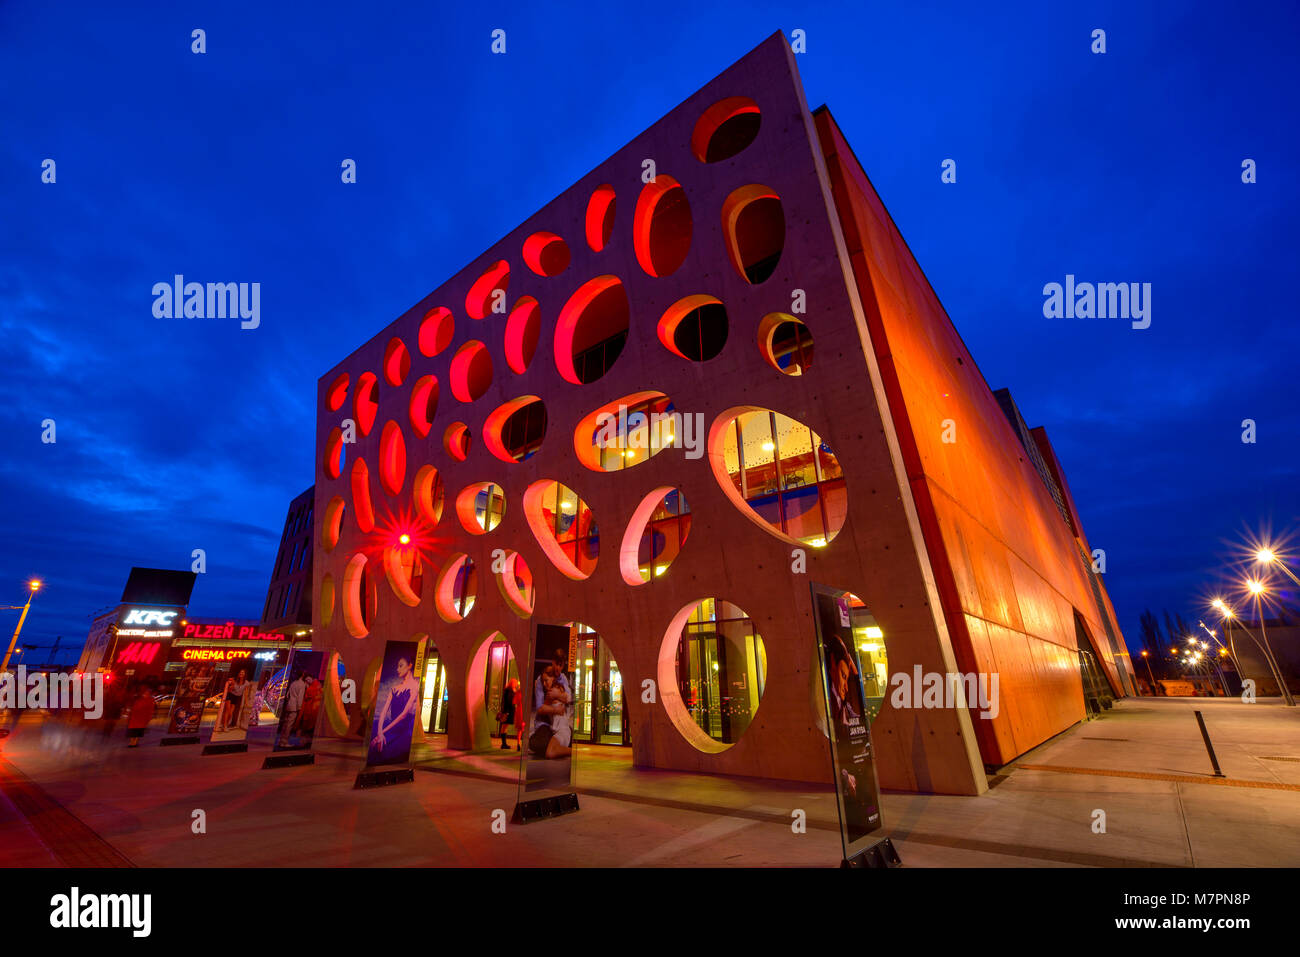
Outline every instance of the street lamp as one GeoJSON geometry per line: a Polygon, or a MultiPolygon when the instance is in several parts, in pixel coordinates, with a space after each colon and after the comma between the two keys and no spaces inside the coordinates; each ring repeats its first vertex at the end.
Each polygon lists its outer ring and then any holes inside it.
{"type": "Polygon", "coordinates": [[[1155,682],[1152,671],[1148,651],[1144,649],[1145,650],[1140,651],[1148,669],[1149,679],[1150,679],[1152,696],[1156,696],[1156,691],[1155,682]]]}
{"type": "Polygon", "coordinates": [[[1300,586],[1300,580],[1281,559],[1274,550],[1268,547],[1263,547],[1255,552],[1255,561],[1264,565],[1277,567],[1295,583],[1300,586]]]}
{"type": "Polygon", "coordinates": [[[7,672],[10,659],[13,653],[30,607],[35,594],[41,588],[43,583],[38,579],[32,579],[28,584],[28,597],[20,616],[16,627],[3,660],[0,664],[0,675],[7,672]]]}
{"type": "Polygon", "coordinates": [[[1275,679],[1278,683],[1286,705],[1294,707],[1295,701],[1288,688],[1273,655],[1268,641],[1265,623],[1261,605],[1262,596],[1267,590],[1265,583],[1259,579],[1248,579],[1245,583],[1247,590],[1254,596],[1256,612],[1256,616],[1259,621],[1262,639],[1262,647],[1275,679]]]}

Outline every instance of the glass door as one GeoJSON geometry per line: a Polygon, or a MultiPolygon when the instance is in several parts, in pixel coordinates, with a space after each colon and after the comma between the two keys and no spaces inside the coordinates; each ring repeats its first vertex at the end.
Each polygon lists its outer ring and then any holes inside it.
{"type": "Polygon", "coordinates": [[[438,655],[435,651],[428,656],[423,684],[421,719],[424,730],[429,733],[446,733],[447,703],[446,673],[438,655]]]}
{"type": "Polygon", "coordinates": [[[573,723],[573,740],[578,741],[593,742],[594,735],[593,707],[596,647],[596,635],[589,633],[576,636],[574,658],[570,664],[574,678],[574,693],[575,703],[573,723]]]}
{"type": "Polygon", "coordinates": [[[602,644],[599,657],[601,681],[598,686],[599,703],[598,708],[598,744],[627,745],[622,675],[617,664],[602,644]]]}

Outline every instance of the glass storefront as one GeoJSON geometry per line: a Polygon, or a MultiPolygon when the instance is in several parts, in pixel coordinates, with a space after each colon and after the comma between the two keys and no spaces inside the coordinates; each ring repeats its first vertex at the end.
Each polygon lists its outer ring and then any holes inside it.
{"type": "Polygon", "coordinates": [[[676,667],[679,689],[687,711],[698,726],[713,739],[727,744],[737,741],[753,719],[765,687],[767,664],[763,643],[745,612],[730,602],[710,598],[698,603],[688,619],[678,645],[676,667]]]}
{"type": "Polygon", "coordinates": [[[430,648],[426,657],[426,669],[423,682],[421,720],[423,729],[429,733],[446,733],[449,694],[446,681],[446,669],[436,648],[430,648]]]}
{"type": "Polygon", "coordinates": [[[584,624],[573,623],[571,637],[572,658],[570,667],[573,674],[575,704],[573,724],[573,739],[581,742],[616,745],[628,745],[622,675],[616,662],[596,632],[584,624]]]}

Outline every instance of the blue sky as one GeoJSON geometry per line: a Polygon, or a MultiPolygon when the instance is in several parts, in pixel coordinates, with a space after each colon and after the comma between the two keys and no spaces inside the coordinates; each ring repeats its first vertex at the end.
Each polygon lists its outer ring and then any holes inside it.
{"type": "Polygon", "coordinates": [[[312,483],[314,386],[325,370],[773,31],[806,30],[808,51],[797,59],[810,106],[828,103],[991,385],[1010,387],[1030,425],[1047,426],[1094,544],[1108,551],[1107,583],[1130,641],[1144,606],[1192,614],[1246,532],[1300,528],[1294,371],[1300,336],[1289,291],[1297,288],[1297,10],[1294,5],[1178,4],[891,5],[745,2],[653,8],[604,4],[433,5],[204,3],[113,6],[17,1],[0,6],[0,329],[5,373],[0,383],[0,605],[19,601],[32,574],[48,581],[23,632],[27,642],[82,644],[92,612],[115,603],[131,564],[187,567],[192,547],[208,552],[191,609],[198,615],[259,616],[288,500],[312,483]],[[242,333],[235,322],[155,320],[150,288],[174,275],[261,282],[262,327],[242,333]],[[1045,320],[1041,287],[1070,273],[1087,280],[1152,283],[1152,327],[1138,332],[1119,320],[1045,320]],[[358,160],[358,184],[339,184],[341,158],[358,160]],[[507,55],[489,53],[490,31],[507,30],[507,55]],[[958,183],[940,184],[940,162],[957,159],[958,183]],[[1242,419],[1257,420],[1257,444],[1240,442],[1242,419]],[[190,53],[193,28],[207,31],[207,54],[190,53]],[[57,183],[41,184],[41,160],[56,159],[57,183]],[[1090,53],[1090,32],[1106,29],[1107,53],[1090,53]],[[1242,159],[1258,162],[1258,183],[1241,183],[1242,159]],[[39,441],[44,418],[57,421],[57,444],[39,441]]]}

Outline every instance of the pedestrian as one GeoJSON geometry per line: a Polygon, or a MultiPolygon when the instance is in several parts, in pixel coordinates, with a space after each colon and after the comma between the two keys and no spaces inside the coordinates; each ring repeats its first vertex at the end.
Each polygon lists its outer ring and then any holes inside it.
{"type": "Polygon", "coordinates": [[[128,747],[137,748],[155,714],[156,704],[151,688],[147,685],[141,685],[138,693],[132,702],[128,716],[128,747]]]}

